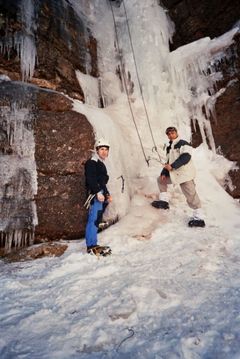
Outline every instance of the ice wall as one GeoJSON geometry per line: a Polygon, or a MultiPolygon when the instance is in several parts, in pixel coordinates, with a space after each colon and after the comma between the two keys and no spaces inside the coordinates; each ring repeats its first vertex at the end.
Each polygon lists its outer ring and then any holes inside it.
{"type": "MultiPolygon", "coordinates": [[[[82,0],[79,4],[76,0],[71,0],[75,8],[84,12],[98,43],[99,65],[100,76],[110,72],[118,74],[120,78],[125,77],[129,86],[129,93],[136,114],[142,140],[146,148],[151,148],[152,144],[142,97],[146,103],[146,108],[157,144],[166,141],[164,133],[165,128],[170,125],[175,125],[179,128],[181,135],[190,141],[191,137],[190,121],[198,122],[204,143],[208,141],[214,153],[215,146],[210,123],[210,116],[214,116],[214,106],[217,98],[222,92],[216,92],[216,83],[222,76],[217,67],[217,63],[228,56],[227,49],[233,42],[233,37],[238,29],[234,29],[227,34],[217,39],[204,38],[170,52],[169,47],[174,30],[174,25],[169,18],[166,10],[159,5],[159,1],[153,0],[140,1],[136,0],[125,0],[116,6],[115,2],[92,0],[86,3],[82,0]]],[[[112,104],[114,100],[111,94],[106,91],[105,105],[112,104]]],[[[124,91],[124,83],[121,90],[124,91]]],[[[103,86],[103,94],[105,90],[103,86]]]]}
{"type": "Polygon", "coordinates": [[[35,145],[33,131],[34,120],[30,108],[27,104],[28,94],[25,88],[18,85],[18,91],[13,91],[14,87],[8,87],[9,82],[1,82],[0,93],[1,98],[5,97],[5,103],[0,110],[0,136],[1,140],[0,153],[0,245],[6,252],[10,251],[12,247],[22,247],[33,243],[34,235],[34,228],[37,223],[37,219],[34,196],[37,192],[37,175],[34,155],[35,149],[35,145]]]}
{"type": "Polygon", "coordinates": [[[187,110],[187,116],[183,119],[181,111],[176,113],[176,122],[178,126],[189,126],[190,119],[198,123],[204,143],[208,142],[213,152],[215,153],[215,145],[212,133],[210,118],[215,118],[215,104],[217,97],[221,95],[224,89],[217,90],[216,82],[222,79],[222,74],[218,69],[217,62],[226,60],[229,54],[227,50],[233,42],[233,37],[239,29],[235,28],[217,39],[204,38],[197,41],[181,47],[169,54],[169,71],[173,94],[175,100],[179,108],[183,108],[187,110]]]}

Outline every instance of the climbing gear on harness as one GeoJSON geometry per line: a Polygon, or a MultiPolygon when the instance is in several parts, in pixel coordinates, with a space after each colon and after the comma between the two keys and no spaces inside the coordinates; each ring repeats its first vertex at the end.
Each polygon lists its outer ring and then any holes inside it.
{"type": "Polygon", "coordinates": [[[84,207],[87,209],[89,209],[92,199],[95,197],[95,194],[89,194],[89,196],[88,196],[86,201],[85,202],[83,206],[84,207]]]}

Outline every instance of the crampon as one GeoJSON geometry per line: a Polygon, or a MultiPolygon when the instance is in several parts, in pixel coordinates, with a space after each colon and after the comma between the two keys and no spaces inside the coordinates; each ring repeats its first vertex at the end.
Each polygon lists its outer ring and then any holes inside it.
{"type": "Polygon", "coordinates": [[[87,247],[87,253],[98,256],[106,256],[111,255],[112,252],[110,247],[108,246],[103,246],[95,245],[97,246],[93,246],[87,247]]]}

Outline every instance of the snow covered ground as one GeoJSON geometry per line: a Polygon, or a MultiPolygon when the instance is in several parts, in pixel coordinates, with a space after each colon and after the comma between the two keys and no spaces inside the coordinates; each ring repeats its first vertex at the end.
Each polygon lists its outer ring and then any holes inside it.
{"type": "Polygon", "coordinates": [[[120,99],[119,103],[102,110],[76,102],[75,108],[86,114],[101,137],[101,130],[108,133],[111,144],[108,168],[111,178],[109,186],[113,199],[106,216],[119,214],[121,218],[119,222],[98,235],[100,244],[111,245],[113,256],[99,259],[86,253],[84,240],[68,242],[68,249],[62,257],[37,259],[33,262],[7,264],[0,262],[1,273],[0,312],[0,357],[4,359],[19,358],[39,359],[111,358],[176,359],[236,359],[240,358],[239,342],[240,338],[240,280],[238,275],[240,260],[240,239],[239,204],[226,193],[219,183],[232,165],[220,155],[215,155],[202,144],[195,150],[193,155],[197,170],[197,187],[201,198],[207,226],[203,228],[187,228],[187,222],[191,213],[179,188],[170,185],[170,211],[154,209],[149,203],[158,196],[156,179],[161,169],[159,162],[150,159],[150,167],[146,165],[137,144],[129,148],[124,141],[135,137],[130,127],[117,122],[118,115],[123,115],[126,108],[126,100],[120,99]],[[122,189],[121,173],[125,180],[123,194],[122,189]]]}
{"type": "Polygon", "coordinates": [[[111,245],[113,256],[99,259],[86,253],[84,239],[68,242],[68,249],[62,257],[37,259],[33,262],[6,264],[0,260],[1,277],[0,306],[0,359],[76,359],[115,358],[166,359],[240,359],[240,280],[238,275],[240,260],[240,206],[225,191],[221,185],[234,164],[227,161],[216,151],[208,120],[201,118],[200,110],[203,104],[212,110],[217,94],[209,94],[209,89],[220,75],[212,73],[209,79],[201,71],[211,63],[211,51],[221,51],[231,43],[233,32],[217,41],[201,40],[201,47],[197,42],[185,49],[187,56],[183,61],[181,51],[169,53],[168,41],[172,33],[172,26],[157,3],[152,0],[141,2],[134,0],[126,1],[134,48],[153,131],[161,156],[164,156],[163,145],[167,140],[164,131],[168,125],[178,126],[181,137],[190,140],[190,114],[199,121],[201,129],[206,129],[211,150],[207,148],[205,136],[202,145],[195,149],[193,156],[197,171],[197,186],[205,215],[206,228],[187,228],[187,222],[191,213],[179,188],[172,186],[170,190],[170,211],[156,210],[149,203],[159,195],[156,180],[161,168],[157,155],[152,150],[153,145],[134,71],[130,45],[127,41],[126,23],[122,6],[115,9],[123,58],[135,84],[134,92],[130,97],[144,149],[151,158],[148,167],[145,161],[129,110],[127,98],[121,91],[118,79],[114,73],[117,61],[114,54],[114,35],[109,4],[100,0],[82,1],[82,8],[78,8],[78,1],[70,0],[77,10],[81,11],[86,6],[87,17],[95,27],[100,47],[102,90],[108,107],[101,109],[97,108],[97,81],[83,74],[77,73],[88,101],[85,105],[75,101],[74,109],[85,114],[94,127],[97,136],[107,136],[111,145],[109,158],[107,162],[110,179],[109,187],[113,200],[106,215],[111,217],[117,213],[120,217],[119,222],[99,235],[100,244],[111,245]],[[181,72],[176,71],[181,58],[181,72]],[[160,32],[156,26],[164,25],[160,32]],[[196,88],[191,95],[192,84],[196,88]],[[137,41],[140,33],[142,42],[137,41]]]}
{"type": "Polygon", "coordinates": [[[148,197],[152,192],[144,192],[144,183],[147,179],[141,180],[131,203],[128,215],[124,217],[116,224],[100,234],[100,243],[110,244],[113,251],[112,256],[98,259],[85,253],[85,243],[79,240],[69,243],[68,249],[62,257],[37,259],[33,262],[5,264],[0,262],[1,272],[0,357],[4,359],[17,358],[65,359],[80,358],[144,358],[227,359],[240,358],[239,342],[240,338],[240,283],[239,274],[240,254],[239,235],[240,231],[239,208],[217,183],[207,186],[204,179],[199,176],[200,187],[206,213],[207,228],[192,229],[186,226],[188,208],[182,195],[178,189],[172,192],[171,209],[166,212],[152,208],[148,197]]]}

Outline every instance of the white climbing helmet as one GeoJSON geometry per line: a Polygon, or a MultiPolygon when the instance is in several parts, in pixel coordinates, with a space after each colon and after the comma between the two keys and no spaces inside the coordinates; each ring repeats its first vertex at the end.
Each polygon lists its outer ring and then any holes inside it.
{"type": "Polygon", "coordinates": [[[109,148],[110,146],[109,142],[104,138],[101,138],[97,140],[95,145],[96,149],[100,147],[105,147],[109,148]]]}

